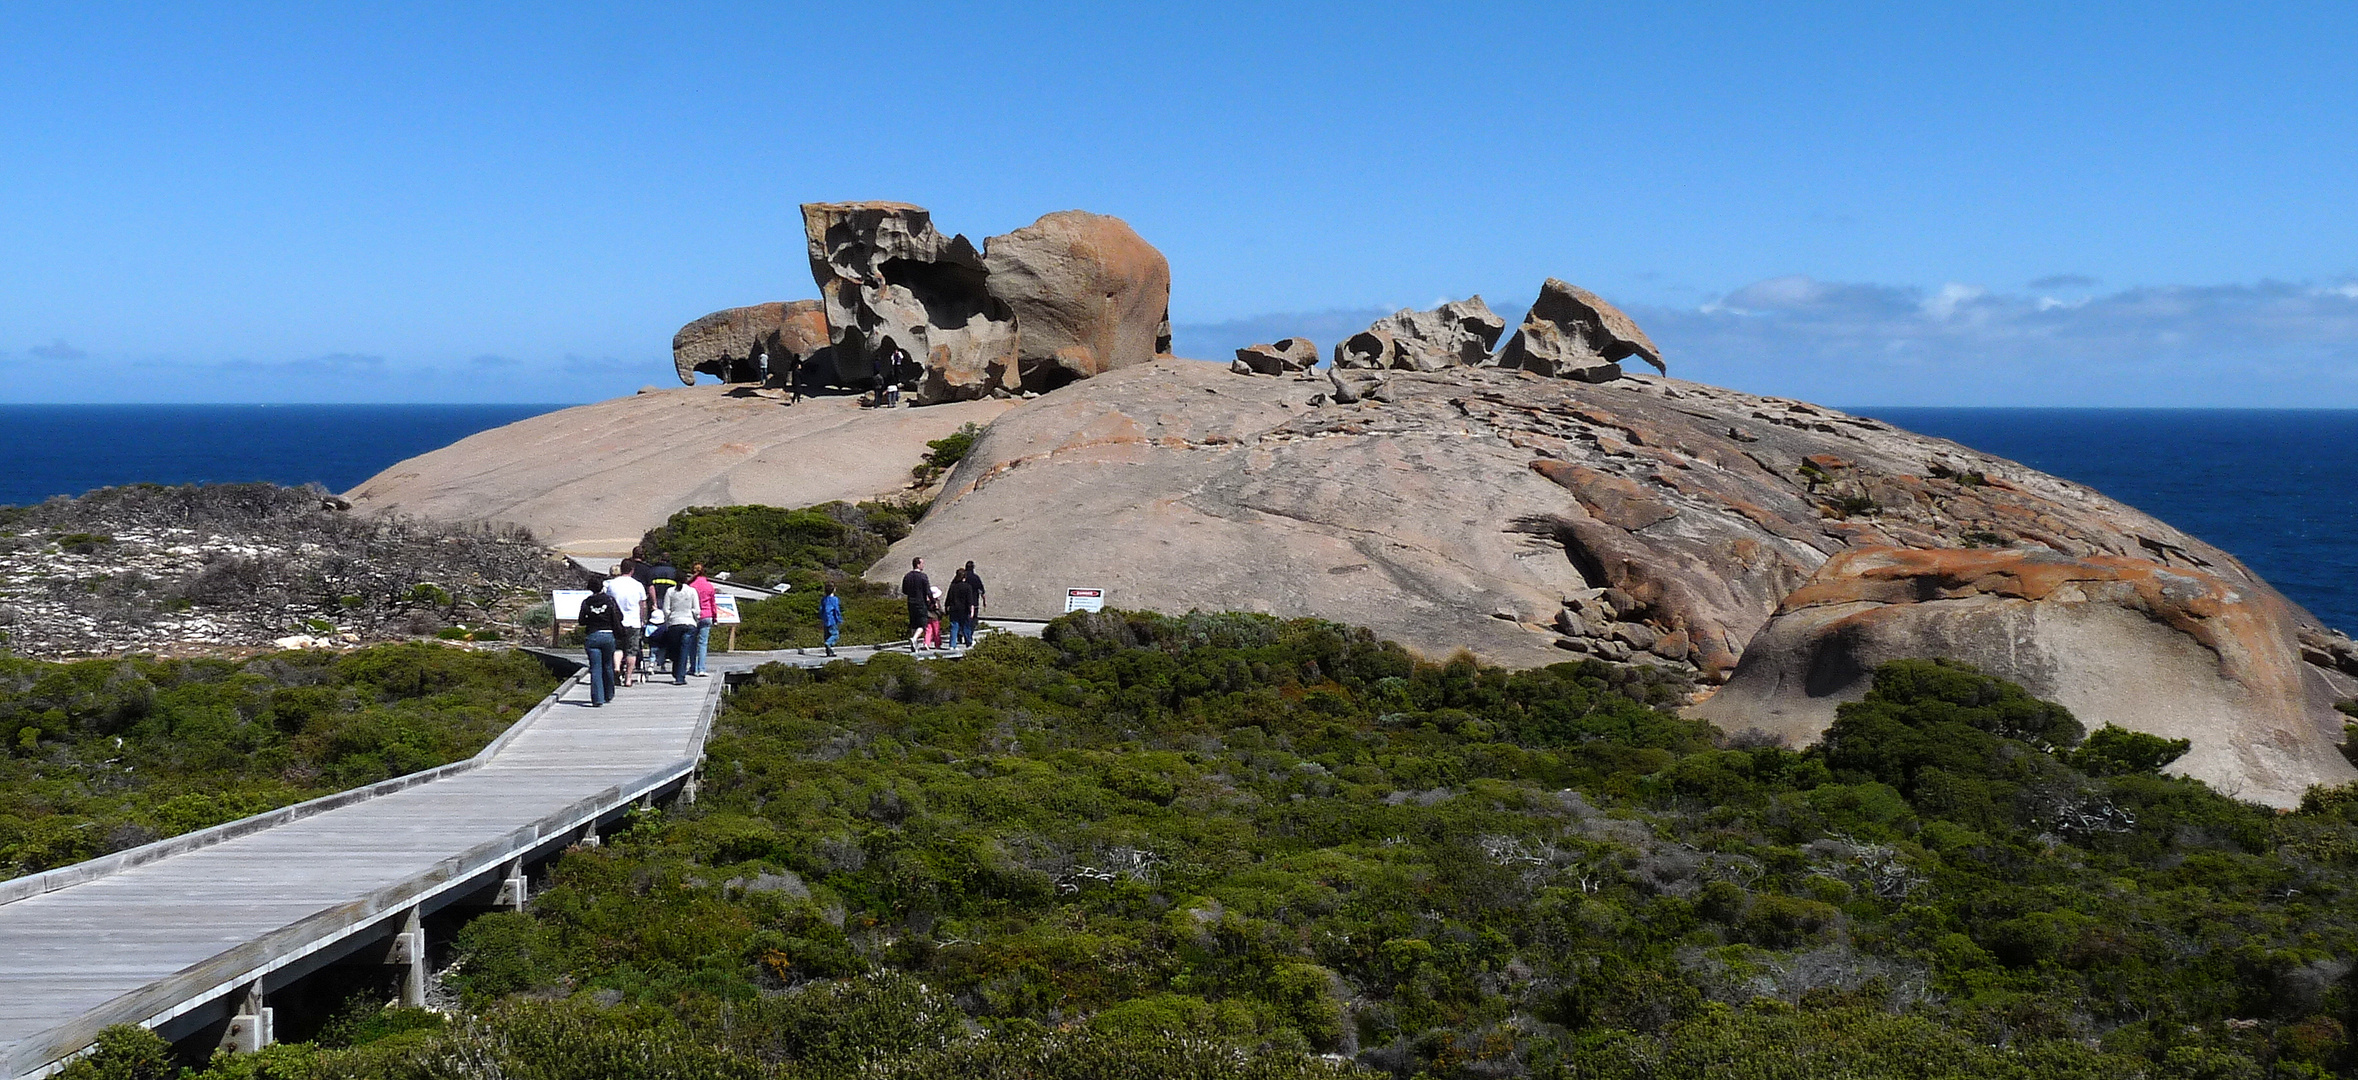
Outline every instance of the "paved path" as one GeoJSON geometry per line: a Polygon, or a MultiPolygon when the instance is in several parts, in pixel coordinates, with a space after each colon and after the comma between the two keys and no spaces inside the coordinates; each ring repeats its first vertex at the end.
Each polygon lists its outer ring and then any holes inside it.
{"type": "MultiPolygon", "coordinates": [[[[145,1023],[178,1039],[229,1017],[231,1037],[268,1040],[264,995],[334,958],[407,965],[410,994],[422,990],[423,968],[406,933],[421,916],[453,903],[520,903],[521,866],[583,839],[641,799],[690,784],[724,680],[714,676],[675,686],[666,679],[622,691],[606,708],[588,709],[582,684],[571,680],[476,759],[70,867],[0,883],[0,1080],[41,1074],[86,1045],[98,1029],[112,1023],[145,1023]]],[[[717,657],[724,672],[740,663],[717,657]]]]}

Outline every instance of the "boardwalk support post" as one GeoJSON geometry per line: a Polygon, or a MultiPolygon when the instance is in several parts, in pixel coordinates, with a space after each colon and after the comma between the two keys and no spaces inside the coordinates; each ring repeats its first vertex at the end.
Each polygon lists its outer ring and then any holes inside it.
{"type": "Polygon", "coordinates": [[[579,833],[575,841],[575,846],[586,848],[595,848],[601,846],[602,840],[597,831],[595,820],[580,827],[579,833]]]}
{"type": "Polygon", "coordinates": [[[425,1008],[425,995],[427,954],[425,936],[419,911],[414,905],[407,911],[400,930],[394,936],[386,958],[386,964],[405,968],[400,977],[400,1003],[407,1008],[425,1008]]]}
{"type": "Polygon", "coordinates": [[[254,1053],[274,1042],[273,1010],[265,1005],[261,983],[257,980],[232,993],[234,1006],[219,1046],[222,1051],[233,1053],[254,1053]]]}
{"type": "Polygon", "coordinates": [[[500,886],[495,905],[518,911],[523,909],[528,898],[528,883],[522,859],[518,858],[509,863],[505,877],[500,886]]]}

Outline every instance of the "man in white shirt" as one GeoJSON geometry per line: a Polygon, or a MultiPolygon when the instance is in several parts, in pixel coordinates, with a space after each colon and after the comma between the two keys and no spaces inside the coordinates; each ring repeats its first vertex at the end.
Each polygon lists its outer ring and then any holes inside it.
{"type": "Polygon", "coordinates": [[[617,651],[621,676],[616,682],[617,686],[629,685],[643,655],[644,620],[648,599],[647,589],[631,573],[636,568],[632,560],[626,559],[617,565],[614,575],[605,582],[604,591],[614,599],[621,612],[622,629],[617,651]]]}

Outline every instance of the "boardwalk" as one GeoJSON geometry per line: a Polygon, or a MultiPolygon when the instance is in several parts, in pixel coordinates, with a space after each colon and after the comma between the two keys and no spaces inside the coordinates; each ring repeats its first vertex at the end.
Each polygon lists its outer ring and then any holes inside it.
{"type": "Polygon", "coordinates": [[[0,1080],[42,1074],[86,1045],[98,1029],[112,1023],[144,1023],[179,1039],[226,1021],[224,1043],[249,1046],[270,1040],[267,994],[328,962],[392,963],[413,1000],[424,985],[421,918],[451,904],[520,904],[524,865],[594,835],[598,823],[625,813],[635,801],[689,785],[724,681],[714,676],[676,687],[666,680],[624,691],[605,709],[588,709],[581,683],[570,681],[477,758],[423,774],[40,875],[0,883],[0,1080]]]}

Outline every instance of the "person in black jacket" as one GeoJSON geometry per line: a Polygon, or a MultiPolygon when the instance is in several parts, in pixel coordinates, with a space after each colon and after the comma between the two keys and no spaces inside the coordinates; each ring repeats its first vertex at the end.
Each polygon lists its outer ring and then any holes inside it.
{"type": "Polygon", "coordinates": [[[976,615],[976,596],[973,581],[967,570],[960,568],[945,592],[944,605],[951,647],[968,646],[972,644],[973,626],[976,615]]]}
{"type": "Polygon", "coordinates": [[[589,594],[581,603],[577,618],[585,633],[585,648],[590,687],[590,707],[602,707],[613,695],[618,643],[617,636],[622,624],[620,606],[602,588],[602,582],[591,580],[589,594]]]}
{"type": "Polygon", "coordinates": [[[904,577],[901,590],[908,604],[912,652],[918,650],[925,628],[933,617],[930,579],[924,571],[922,557],[912,559],[912,569],[904,577]]]}

